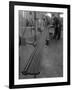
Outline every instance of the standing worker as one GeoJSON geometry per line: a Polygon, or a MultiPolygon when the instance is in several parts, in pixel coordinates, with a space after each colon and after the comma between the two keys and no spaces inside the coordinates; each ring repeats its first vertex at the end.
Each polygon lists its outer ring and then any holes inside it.
{"type": "Polygon", "coordinates": [[[49,32],[48,28],[49,24],[48,17],[46,15],[44,19],[43,17],[44,25],[45,29],[46,28],[48,32],[47,31],[46,43],[47,47],[49,44],[49,32]]]}
{"type": "Polygon", "coordinates": [[[53,25],[55,29],[53,39],[55,39],[59,40],[61,35],[61,23],[58,17],[54,16],[53,17],[53,25]]]}

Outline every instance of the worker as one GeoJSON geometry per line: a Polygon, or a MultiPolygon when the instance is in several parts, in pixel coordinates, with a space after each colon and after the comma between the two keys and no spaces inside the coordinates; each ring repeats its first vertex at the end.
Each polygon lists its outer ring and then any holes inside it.
{"type": "Polygon", "coordinates": [[[61,35],[61,23],[58,17],[54,16],[53,19],[53,25],[55,30],[54,33],[53,39],[55,39],[59,40],[61,35]]]}

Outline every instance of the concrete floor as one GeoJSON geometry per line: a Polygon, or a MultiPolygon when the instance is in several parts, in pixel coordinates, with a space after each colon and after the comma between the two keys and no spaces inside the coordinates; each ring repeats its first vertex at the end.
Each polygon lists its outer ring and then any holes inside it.
{"type": "Polygon", "coordinates": [[[43,49],[43,52],[41,64],[41,72],[39,76],[37,76],[41,78],[42,77],[62,77],[63,75],[63,40],[61,39],[58,41],[54,41],[56,40],[52,41],[54,40],[50,41],[50,43],[48,47],[46,45],[43,49]]]}
{"type": "MultiPolygon", "coordinates": [[[[50,41],[49,46],[46,46],[46,44],[43,48],[43,50],[42,54],[40,67],[41,67],[40,71],[40,75],[37,76],[37,78],[42,78],[47,77],[51,78],[49,77],[62,77],[63,75],[63,39],[58,40],[60,41],[52,40],[50,41]]],[[[20,49],[20,66],[19,73],[20,71],[19,75],[20,73],[19,78],[21,79],[26,78],[32,78],[35,76],[29,75],[25,76],[21,74],[22,70],[23,71],[26,61],[30,56],[31,53],[33,52],[34,48],[33,46],[29,45],[25,46],[21,46],[20,49]]]]}

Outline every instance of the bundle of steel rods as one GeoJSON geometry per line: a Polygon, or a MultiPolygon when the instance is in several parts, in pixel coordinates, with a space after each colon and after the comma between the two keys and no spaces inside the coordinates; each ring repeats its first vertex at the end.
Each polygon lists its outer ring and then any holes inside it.
{"type": "MultiPolygon", "coordinates": [[[[35,61],[33,60],[37,60],[34,62],[37,62],[39,60],[41,51],[45,43],[45,41],[48,31],[49,27],[48,27],[46,28],[45,28],[40,38],[37,42],[37,45],[34,50],[29,59],[28,59],[24,69],[22,73],[22,74],[26,75],[27,74],[29,69],[30,69],[30,65],[33,64],[31,63],[35,61]]],[[[37,67],[39,67],[38,65],[37,67]]],[[[34,67],[33,66],[33,68],[34,68],[34,67]]],[[[36,67],[35,66],[35,68],[36,68],[36,67]]],[[[33,74],[34,74],[34,73],[33,72],[33,74]]]]}

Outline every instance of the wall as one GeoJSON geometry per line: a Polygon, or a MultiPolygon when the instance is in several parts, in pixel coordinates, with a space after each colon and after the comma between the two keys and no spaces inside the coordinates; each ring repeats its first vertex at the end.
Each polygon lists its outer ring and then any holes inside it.
{"type": "MultiPolygon", "coordinates": [[[[0,90],[8,90],[8,86],[9,74],[9,0],[0,0],[0,90]]],[[[20,1],[24,1],[28,2],[26,1],[30,2],[33,1],[34,2],[49,3],[54,3],[59,4],[57,3],[62,4],[70,4],[71,6],[71,15],[72,13],[72,0],[22,0],[20,1]]],[[[26,90],[41,90],[39,89],[44,90],[44,89],[47,90],[54,90],[52,89],[57,90],[65,90],[63,89],[68,90],[72,90],[72,82],[70,86],[64,86],[50,87],[35,88],[25,89],[26,90]]],[[[72,61],[71,63],[71,69],[72,67],[72,61]]],[[[21,0],[16,0],[19,1],[21,0]]],[[[72,22],[72,17],[71,20],[72,22]]],[[[72,36],[71,37],[72,39],[72,36]]],[[[72,48],[71,49],[72,51],[72,48]]]]}

